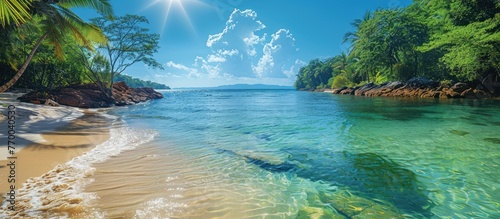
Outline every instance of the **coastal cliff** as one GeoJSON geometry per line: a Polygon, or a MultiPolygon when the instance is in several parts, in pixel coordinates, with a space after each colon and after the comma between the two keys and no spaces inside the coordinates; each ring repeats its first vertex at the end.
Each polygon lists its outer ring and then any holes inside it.
{"type": "Polygon", "coordinates": [[[22,102],[27,102],[37,104],[42,104],[55,106],[62,105],[84,108],[101,108],[106,107],[130,105],[154,99],[159,99],[163,98],[163,95],[151,88],[131,88],[124,82],[117,82],[113,85],[112,98],[108,98],[95,84],[76,85],[44,91],[32,91],[18,98],[22,102]]]}

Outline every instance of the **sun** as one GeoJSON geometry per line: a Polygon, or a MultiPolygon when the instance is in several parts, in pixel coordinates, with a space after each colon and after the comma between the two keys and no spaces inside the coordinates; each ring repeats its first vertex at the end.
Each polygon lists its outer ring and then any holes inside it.
{"type": "Polygon", "coordinates": [[[162,7],[163,9],[163,23],[161,31],[161,33],[163,33],[168,23],[169,17],[170,16],[172,11],[174,10],[178,10],[182,16],[187,26],[195,33],[196,33],[195,29],[190,17],[187,12],[186,8],[193,3],[198,3],[207,4],[200,0],[150,0],[147,4],[143,10],[146,9],[153,7],[162,7]]]}

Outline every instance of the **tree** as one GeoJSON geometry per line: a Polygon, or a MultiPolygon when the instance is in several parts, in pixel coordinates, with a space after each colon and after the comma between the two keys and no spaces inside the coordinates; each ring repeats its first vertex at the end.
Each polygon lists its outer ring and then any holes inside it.
{"type": "Polygon", "coordinates": [[[442,50],[446,51],[444,55],[440,59],[458,79],[469,81],[479,79],[491,73],[500,74],[500,53],[498,49],[500,45],[500,14],[493,18],[480,22],[475,22],[465,26],[458,26],[448,33],[436,36],[434,39],[420,48],[423,51],[442,50]]]}
{"type": "Polygon", "coordinates": [[[54,46],[55,55],[60,58],[63,58],[62,43],[66,33],[70,33],[73,39],[74,40],[85,46],[90,46],[90,41],[93,40],[103,42],[106,40],[99,28],[93,25],[86,23],[69,9],[73,7],[85,7],[94,9],[103,15],[112,18],[112,10],[108,0],[50,0],[42,1],[32,1],[32,13],[36,16],[41,16],[41,28],[43,33],[38,39],[22,66],[17,72],[15,76],[4,85],[0,87],[0,94],[16,83],[22,75],[31,61],[37,50],[44,40],[47,40],[50,44],[54,46]]]}
{"type": "Polygon", "coordinates": [[[21,25],[31,19],[31,15],[29,11],[31,4],[32,0],[2,0],[0,3],[0,22],[3,28],[9,25],[13,22],[17,25],[21,25]]]}
{"type": "Polygon", "coordinates": [[[126,69],[134,64],[141,62],[153,68],[163,69],[161,64],[156,61],[153,57],[153,54],[157,52],[159,48],[158,44],[159,38],[158,34],[149,33],[149,28],[141,27],[149,22],[144,16],[131,15],[127,15],[122,17],[117,17],[113,22],[103,17],[92,19],[92,23],[101,28],[108,39],[107,44],[99,45],[99,50],[106,56],[109,62],[109,71],[110,69],[108,91],[111,95],[112,87],[112,83],[115,77],[125,71],[126,69]]]}

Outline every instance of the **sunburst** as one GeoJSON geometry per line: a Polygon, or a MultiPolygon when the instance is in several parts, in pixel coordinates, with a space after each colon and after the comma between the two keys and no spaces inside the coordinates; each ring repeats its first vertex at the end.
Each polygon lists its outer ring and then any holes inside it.
{"type": "Polygon", "coordinates": [[[161,6],[163,9],[163,16],[164,14],[162,29],[161,28],[161,33],[163,33],[168,23],[168,20],[172,10],[177,10],[181,13],[184,20],[188,27],[195,33],[196,33],[195,29],[190,17],[187,12],[186,8],[193,3],[198,3],[207,4],[201,0],[151,0],[144,9],[146,9],[150,8],[154,6],[161,6]]]}

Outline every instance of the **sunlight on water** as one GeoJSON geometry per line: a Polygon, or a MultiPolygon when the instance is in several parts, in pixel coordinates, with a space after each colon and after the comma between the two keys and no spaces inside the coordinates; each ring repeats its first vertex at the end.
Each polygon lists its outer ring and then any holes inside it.
{"type": "Polygon", "coordinates": [[[160,133],[153,143],[126,153],[97,166],[96,183],[87,189],[100,196],[123,201],[112,204],[102,201],[98,207],[109,216],[135,218],[158,216],[181,218],[285,218],[326,216],[339,218],[360,217],[385,218],[499,218],[499,198],[500,128],[500,103],[493,101],[457,100],[453,101],[433,100],[346,97],[328,94],[287,91],[178,91],[165,93],[165,99],[114,111],[133,127],[155,129],[160,133]],[[109,187],[113,178],[120,186],[109,187]]]}

